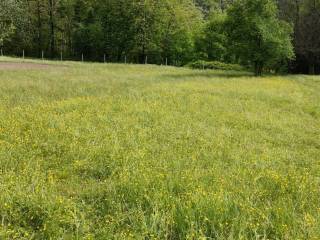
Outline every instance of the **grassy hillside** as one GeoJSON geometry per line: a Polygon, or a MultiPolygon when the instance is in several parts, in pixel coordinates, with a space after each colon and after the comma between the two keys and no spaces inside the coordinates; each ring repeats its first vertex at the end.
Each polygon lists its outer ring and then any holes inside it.
{"type": "MultiPolygon", "coordinates": [[[[106,64],[57,63],[41,68],[2,68],[0,64],[0,239],[320,239],[320,77],[293,76],[256,78],[244,73],[194,70],[168,67],[106,64]]],[[[0,57],[0,61],[17,61],[0,57]]]]}

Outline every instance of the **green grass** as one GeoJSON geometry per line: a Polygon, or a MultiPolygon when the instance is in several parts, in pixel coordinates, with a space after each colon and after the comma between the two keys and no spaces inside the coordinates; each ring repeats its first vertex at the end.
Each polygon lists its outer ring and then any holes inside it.
{"type": "Polygon", "coordinates": [[[0,239],[277,239],[320,239],[320,77],[295,76],[254,78],[249,74],[240,72],[204,71],[170,67],[106,64],[86,64],[66,62],[67,67],[58,67],[39,70],[0,70],[0,239]]]}

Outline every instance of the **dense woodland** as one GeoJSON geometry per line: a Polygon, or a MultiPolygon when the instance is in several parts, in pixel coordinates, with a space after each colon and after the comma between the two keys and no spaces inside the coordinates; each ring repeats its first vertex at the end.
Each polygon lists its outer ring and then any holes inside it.
{"type": "Polygon", "coordinates": [[[66,59],[96,61],[146,63],[176,65],[180,66],[196,60],[215,61],[240,64],[254,69],[257,75],[265,71],[320,74],[320,0],[0,0],[0,46],[4,54],[21,56],[23,51],[27,57],[42,57],[54,59],[66,59]]]}

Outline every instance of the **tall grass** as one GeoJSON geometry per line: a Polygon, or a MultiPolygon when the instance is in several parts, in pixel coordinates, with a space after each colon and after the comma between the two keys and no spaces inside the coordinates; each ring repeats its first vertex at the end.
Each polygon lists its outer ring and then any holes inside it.
{"type": "Polygon", "coordinates": [[[320,239],[320,77],[297,76],[256,78],[241,72],[235,73],[219,71],[200,71],[167,67],[105,64],[84,64],[68,62],[66,67],[56,67],[38,70],[0,70],[0,239],[291,239],[320,239]]]}

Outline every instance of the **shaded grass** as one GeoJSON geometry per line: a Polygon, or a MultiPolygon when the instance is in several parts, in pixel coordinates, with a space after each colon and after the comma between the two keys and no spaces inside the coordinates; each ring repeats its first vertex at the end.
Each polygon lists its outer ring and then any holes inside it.
{"type": "Polygon", "coordinates": [[[320,122],[319,118],[320,84],[318,77],[295,76],[255,78],[244,73],[213,71],[198,71],[168,67],[108,64],[86,64],[67,62],[68,68],[51,68],[43,70],[0,70],[0,238],[13,239],[207,239],[318,239],[320,235],[320,166],[319,162],[320,144],[320,122]]]}

